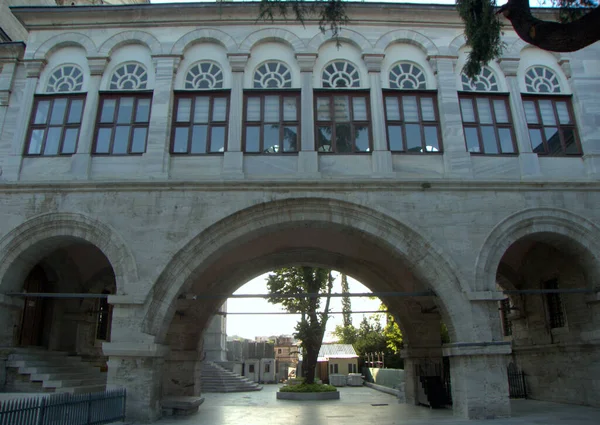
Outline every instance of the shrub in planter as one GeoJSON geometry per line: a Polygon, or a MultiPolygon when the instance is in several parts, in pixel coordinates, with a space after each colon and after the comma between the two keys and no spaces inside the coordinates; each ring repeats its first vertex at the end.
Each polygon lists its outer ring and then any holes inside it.
{"type": "Polygon", "coordinates": [[[333,392],[337,391],[336,387],[331,385],[323,384],[305,384],[303,383],[298,385],[287,385],[282,387],[279,391],[282,392],[312,393],[325,392],[333,392]]]}

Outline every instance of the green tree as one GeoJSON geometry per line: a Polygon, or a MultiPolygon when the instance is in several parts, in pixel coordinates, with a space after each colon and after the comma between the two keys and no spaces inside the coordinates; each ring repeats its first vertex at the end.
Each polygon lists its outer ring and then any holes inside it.
{"type": "MultiPolygon", "coordinates": [[[[351,316],[352,310],[350,297],[348,295],[344,295],[342,298],[343,327],[352,326],[352,318],[351,316]]],[[[346,274],[342,273],[341,276],[341,290],[342,294],[350,294],[349,293],[349,286],[346,274]]]]}
{"type": "MultiPolygon", "coordinates": [[[[529,0],[510,0],[499,9],[495,0],[456,0],[457,9],[465,25],[465,37],[468,45],[472,49],[465,67],[467,74],[473,77],[479,73],[481,66],[498,57],[502,50],[500,14],[508,20],[519,37],[528,43],[548,51],[569,52],[579,50],[595,42],[600,40],[600,10],[597,0],[546,0],[547,4],[557,7],[557,21],[549,21],[536,18],[530,7],[529,0]]],[[[349,22],[344,2],[340,0],[298,0],[294,1],[276,0],[261,0],[260,18],[273,19],[277,14],[285,17],[292,15],[301,22],[308,18],[317,17],[321,31],[330,30],[334,38],[338,36],[340,29],[349,22]]]]}
{"type": "Polygon", "coordinates": [[[399,354],[401,349],[403,346],[403,336],[401,331],[397,323],[392,315],[388,313],[386,325],[384,329],[384,334],[386,341],[386,346],[388,350],[395,354],[399,354]]]}
{"type": "Polygon", "coordinates": [[[303,369],[307,384],[314,383],[318,355],[322,342],[328,318],[333,279],[330,270],[302,266],[276,269],[268,276],[267,283],[268,292],[273,295],[267,299],[270,303],[283,305],[286,310],[292,313],[301,313],[301,319],[296,326],[295,337],[300,340],[303,352],[303,369]],[[321,296],[326,299],[323,311],[321,311],[321,296]]]}

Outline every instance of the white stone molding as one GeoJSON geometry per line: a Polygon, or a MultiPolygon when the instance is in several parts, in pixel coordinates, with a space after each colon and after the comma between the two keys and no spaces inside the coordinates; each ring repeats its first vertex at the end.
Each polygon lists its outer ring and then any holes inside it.
{"type": "Polygon", "coordinates": [[[227,55],[231,68],[232,72],[244,72],[247,63],[250,55],[249,53],[228,53],[227,55]]]}
{"type": "Polygon", "coordinates": [[[47,63],[45,60],[24,60],[23,63],[25,67],[27,78],[34,78],[39,79],[41,73],[47,63]]]}
{"type": "Polygon", "coordinates": [[[570,60],[566,58],[561,58],[558,62],[559,65],[563,71],[564,74],[567,79],[571,79],[572,75],[572,70],[570,60]]]}
{"type": "Polygon", "coordinates": [[[251,33],[240,43],[239,50],[242,52],[250,52],[255,45],[264,41],[275,41],[280,42],[288,46],[296,53],[300,53],[305,51],[305,44],[297,35],[286,29],[280,28],[264,28],[251,33]]]}
{"type": "MultiPolygon", "coordinates": [[[[301,53],[295,55],[301,71],[301,147],[300,151],[310,152],[315,151],[314,126],[314,94],[312,85],[313,77],[313,71],[318,55],[315,53],[301,53]]],[[[316,155],[310,155],[300,154],[299,159],[298,168],[300,173],[305,174],[315,174],[318,170],[318,159],[316,155]]]]}
{"type": "MultiPolygon", "coordinates": [[[[232,87],[230,97],[229,124],[228,131],[228,141],[227,152],[241,152],[243,104],[243,74],[250,55],[246,53],[227,54],[232,70],[232,87]]],[[[237,169],[237,165],[241,165],[239,159],[234,160],[230,163],[234,168],[228,167],[228,172],[238,174],[242,172],[242,169],[237,169]]]]}
{"type": "Polygon", "coordinates": [[[152,55],[159,55],[164,53],[160,42],[155,36],[147,32],[135,30],[133,31],[124,31],[114,35],[105,41],[103,43],[98,49],[98,56],[111,56],[114,50],[122,46],[122,45],[139,43],[149,48],[152,55]]]}
{"type": "Polygon", "coordinates": [[[448,46],[447,51],[448,55],[458,57],[459,55],[459,50],[466,45],[466,39],[463,33],[454,38],[448,46]]]}
{"type": "Polygon", "coordinates": [[[87,57],[88,64],[90,71],[91,76],[101,76],[104,72],[111,58],[105,57],[87,57]]]}
{"type": "MultiPolygon", "coordinates": [[[[373,53],[373,45],[365,36],[356,31],[344,28],[339,31],[337,40],[341,42],[347,42],[359,49],[361,53],[373,53]]],[[[330,41],[335,41],[330,31],[324,33],[321,31],[310,40],[306,48],[306,52],[317,52],[322,45],[330,41]]]]}
{"type": "Polygon", "coordinates": [[[369,73],[374,72],[381,72],[381,67],[383,60],[386,56],[383,54],[374,54],[371,53],[367,54],[363,54],[362,57],[365,64],[369,73]]]}
{"type": "Polygon", "coordinates": [[[27,50],[25,57],[27,59],[36,59],[40,60],[49,58],[52,53],[61,48],[74,46],[83,48],[86,52],[86,56],[95,56],[97,53],[97,47],[90,37],[85,34],[77,32],[67,32],[52,37],[48,39],[35,50],[35,52],[31,53],[27,50]]]}
{"type": "Polygon", "coordinates": [[[375,51],[383,51],[392,44],[397,43],[405,43],[413,45],[417,47],[427,55],[439,55],[439,50],[433,41],[421,33],[416,31],[405,29],[397,29],[389,32],[381,36],[377,41],[375,45],[375,51]]]}
{"type": "Polygon", "coordinates": [[[315,53],[298,53],[295,55],[301,72],[313,72],[316,61],[319,55],[315,53]]]}
{"type": "Polygon", "coordinates": [[[176,41],[170,51],[171,55],[183,55],[189,47],[195,44],[204,42],[215,43],[225,48],[229,53],[233,53],[238,50],[236,42],[232,36],[221,30],[212,28],[205,28],[203,29],[198,29],[188,32],[176,41]]]}
{"type": "Polygon", "coordinates": [[[167,63],[171,63],[173,68],[172,73],[174,77],[177,72],[183,56],[178,55],[162,54],[160,55],[152,55],[152,61],[155,69],[155,73],[157,73],[159,64],[165,65],[167,63]]]}

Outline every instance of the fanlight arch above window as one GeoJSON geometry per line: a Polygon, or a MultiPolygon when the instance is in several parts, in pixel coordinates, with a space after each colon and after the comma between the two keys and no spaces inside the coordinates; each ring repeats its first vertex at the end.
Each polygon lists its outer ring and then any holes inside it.
{"type": "Polygon", "coordinates": [[[391,69],[389,73],[389,82],[390,88],[410,90],[422,90],[426,89],[426,77],[424,71],[418,66],[410,62],[397,62],[391,69]]]}
{"type": "Polygon", "coordinates": [[[48,81],[46,89],[46,93],[69,93],[82,91],[83,83],[83,72],[77,65],[67,64],[61,66],[52,72],[48,81]]]}
{"type": "Polygon", "coordinates": [[[219,65],[210,61],[202,61],[191,66],[186,75],[185,80],[185,89],[199,90],[206,89],[218,89],[223,87],[223,71],[219,65]]]}
{"type": "Polygon", "coordinates": [[[288,66],[282,62],[278,61],[269,61],[260,65],[256,70],[253,77],[253,87],[256,88],[272,89],[285,88],[292,88],[292,77],[291,72],[288,66]]]}
{"type": "Polygon", "coordinates": [[[487,66],[483,66],[480,73],[476,78],[471,79],[463,72],[461,75],[462,90],[466,91],[491,92],[498,92],[499,88],[496,76],[491,68],[487,66]]]}
{"type": "Polygon", "coordinates": [[[144,66],[138,63],[127,63],[116,68],[111,77],[109,88],[111,90],[143,90],[147,88],[148,78],[148,74],[144,66]]]}
{"type": "Polygon", "coordinates": [[[525,83],[527,92],[532,93],[560,93],[561,91],[559,80],[555,72],[543,66],[533,66],[526,71],[525,76],[525,83]]]}
{"type": "Polygon", "coordinates": [[[322,75],[322,84],[323,88],[348,88],[352,87],[355,88],[360,87],[360,76],[356,67],[350,62],[341,60],[337,60],[330,63],[324,68],[322,75]]]}

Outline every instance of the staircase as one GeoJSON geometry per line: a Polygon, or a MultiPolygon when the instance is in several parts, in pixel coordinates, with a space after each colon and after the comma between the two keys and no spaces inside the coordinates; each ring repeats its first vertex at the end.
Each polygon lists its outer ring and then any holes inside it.
{"type": "Polygon", "coordinates": [[[16,348],[13,353],[8,356],[7,368],[15,368],[19,375],[29,375],[29,382],[40,384],[39,390],[45,392],[78,393],[87,393],[104,391],[106,387],[106,373],[101,372],[99,368],[87,363],[77,356],[70,356],[64,352],[58,352],[35,348],[16,348]]]}
{"type": "Polygon", "coordinates": [[[201,370],[201,378],[202,392],[213,393],[245,392],[252,391],[258,391],[262,390],[262,387],[256,383],[245,378],[236,373],[229,371],[213,362],[206,361],[202,363],[201,370]]]}

